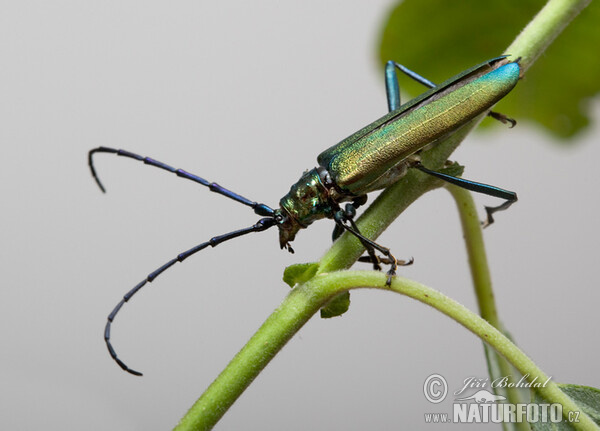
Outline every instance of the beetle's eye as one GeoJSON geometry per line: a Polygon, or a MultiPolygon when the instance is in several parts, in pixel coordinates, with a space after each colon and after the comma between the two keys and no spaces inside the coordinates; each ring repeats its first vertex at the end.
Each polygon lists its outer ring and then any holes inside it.
{"type": "Polygon", "coordinates": [[[329,187],[333,186],[333,181],[330,174],[329,173],[326,169],[322,167],[318,167],[317,169],[320,179],[324,186],[329,187]]]}

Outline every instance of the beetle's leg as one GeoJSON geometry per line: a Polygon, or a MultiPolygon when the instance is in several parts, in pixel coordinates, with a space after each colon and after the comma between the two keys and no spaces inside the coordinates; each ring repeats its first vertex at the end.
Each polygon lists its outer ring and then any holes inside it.
{"type": "MultiPolygon", "coordinates": [[[[367,252],[368,256],[362,256],[357,260],[361,262],[372,263],[375,270],[381,270],[380,264],[391,265],[395,263],[398,266],[409,266],[414,263],[414,259],[411,257],[408,261],[402,260],[397,260],[394,256],[381,257],[376,254],[374,249],[368,244],[363,243],[367,252]]],[[[352,217],[352,218],[348,218],[348,223],[349,222],[354,231],[360,233],[359,229],[352,217]]]]}
{"type": "MultiPolygon", "coordinates": [[[[346,230],[359,239],[359,240],[367,250],[371,248],[376,250],[383,254],[388,259],[384,262],[390,264],[390,268],[387,273],[388,277],[386,283],[389,286],[393,277],[396,273],[397,265],[408,265],[412,264],[412,258],[408,263],[404,261],[398,261],[391,253],[390,249],[380,245],[362,235],[352,220],[346,220],[344,210],[340,210],[335,213],[334,218],[335,223],[345,230],[346,230]],[[350,227],[344,223],[347,221],[352,225],[350,227]]],[[[383,262],[383,259],[376,257],[377,262],[383,262]]],[[[369,256],[370,260],[371,256],[369,256]]]]}
{"type": "Polygon", "coordinates": [[[264,216],[274,216],[274,210],[265,204],[254,202],[244,197],[213,182],[210,182],[200,177],[185,171],[181,169],[177,169],[166,164],[150,158],[141,156],[121,149],[117,149],[106,147],[99,147],[89,151],[88,156],[88,162],[92,175],[100,189],[105,193],[105,189],[96,172],[93,162],[93,155],[96,153],[110,153],[140,161],[145,164],[160,168],[181,177],[195,182],[208,187],[210,191],[220,194],[252,208],[257,215],[264,216]]]}
{"type": "Polygon", "coordinates": [[[111,356],[116,363],[124,370],[134,375],[142,376],[141,373],[130,368],[118,357],[110,341],[112,323],[122,307],[127,302],[145,285],[151,282],[177,262],[182,262],[189,257],[209,246],[214,247],[224,242],[249,233],[263,231],[277,224],[275,218],[263,218],[252,226],[214,237],[208,241],[198,245],[178,255],[151,273],[143,280],[128,292],[124,296],[108,316],[104,336],[106,345],[111,356]]]}
{"type": "Polygon", "coordinates": [[[397,109],[401,106],[400,97],[398,78],[396,71],[396,69],[403,73],[414,80],[429,88],[434,88],[437,86],[432,82],[413,71],[402,65],[393,61],[388,61],[386,65],[385,73],[387,100],[388,98],[388,108],[390,112],[397,109]]]}
{"type": "Polygon", "coordinates": [[[332,233],[332,241],[335,242],[341,235],[344,231],[344,229],[340,227],[340,226],[336,224],[332,233]]]}
{"type": "Polygon", "coordinates": [[[489,111],[487,115],[492,118],[504,124],[510,124],[510,128],[513,128],[517,123],[517,121],[501,113],[493,111],[489,111]]]}
{"type": "MultiPolygon", "coordinates": [[[[414,262],[414,258],[412,257],[407,261],[401,260],[397,260],[397,265],[400,266],[409,266],[413,264],[414,262]]],[[[381,257],[377,256],[377,259],[380,264],[388,265],[392,265],[392,260],[386,257],[381,257]]],[[[358,261],[360,262],[367,263],[372,263],[372,261],[371,257],[367,255],[368,256],[363,256],[359,257],[358,261]]]]}
{"type": "MultiPolygon", "coordinates": [[[[344,221],[348,221],[357,232],[360,232],[353,219],[356,214],[356,209],[360,206],[366,203],[367,197],[368,196],[364,195],[355,199],[352,204],[346,204],[344,212],[344,221]]],[[[376,255],[375,251],[370,245],[363,242],[363,244],[369,256],[363,256],[357,260],[363,262],[372,263],[375,270],[382,270],[380,263],[391,264],[390,260],[386,258],[383,259],[376,255]]],[[[338,224],[336,224],[332,234],[332,240],[335,241],[339,238],[344,231],[344,228],[338,224]]]]}
{"type": "MultiPolygon", "coordinates": [[[[396,72],[396,69],[400,71],[417,82],[429,88],[435,88],[436,84],[404,66],[393,61],[388,61],[386,65],[385,72],[386,89],[388,104],[388,109],[390,112],[400,108],[401,103],[398,79],[396,72]]],[[[516,120],[510,118],[503,114],[491,110],[487,115],[494,119],[499,121],[505,124],[510,123],[512,129],[516,124],[516,120]]]]}
{"type": "MultiPolygon", "coordinates": [[[[358,208],[366,203],[368,198],[367,195],[364,195],[353,198],[352,205],[355,210],[358,208]]],[[[334,242],[340,237],[344,230],[336,224],[332,233],[332,241],[334,242]]],[[[347,214],[351,214],[348,212],[348,206],[346,206],[347,214]]],[[[353,218],[356,212],[354,212],[350,218],[353,218]]]]}
{"type": "Polygon", "coordinates": [[[428,174],[452,184],[471,191],[480,193],[506,200],[503,204],[493,207],[486,206],[485,208],[487,215],[486,220],[482,222],[484,228],[488,226],[494,222],[493,214],[498,211],[505,210],[510,207],[513,203],[517,201],[517,193],[503,189],[490,185],[452,176],[427,169],[422,164],[418,163],[413,166],[428,174]]]}
{"type": "MultiPolygon", "coordinates": [[[[372,263],[374,270],[381,271],[380,261],[381,262],[380,257],[376,255],[374,248],[368,243],[362,241],[359,236],[359,239],[365,248],[367,252],[368,256],[368,262],[372,263]]],[[[353,229],[357,232],[360,232],[354,221],[354,217],[356,214],[356,207],[352,204],[346,204],[345,209],[339,211],[343,213],[343,221],[349,222],[353,229]]],[[[336,224],[336,229],[338,229],[340,234],[344,232],[343,225],[341,227],[340,224],[336,224]]],[[[336,233],[334,229],[334,234],[336,233]]]]}
{"type": "Polygon", "coordinates": [[[398,79],[395,69],[395,63],[392,61],[388,61],[386,65],[385,72],[386,95],[387,97],[388,111],[391,112],[398,109],[401,105],[400,93],[398,79]]]}
{"type": "Polygon", "coordinates": [[[387,96],[388,108],[389,112],[399,109],[401,105],[401,102],[398,78],[396,71],[397,69],[416,81],[430,88],[434,88],[435,84],[400,64],[389,60],[386,65],[385,72],[386,92],[387,96]]]}

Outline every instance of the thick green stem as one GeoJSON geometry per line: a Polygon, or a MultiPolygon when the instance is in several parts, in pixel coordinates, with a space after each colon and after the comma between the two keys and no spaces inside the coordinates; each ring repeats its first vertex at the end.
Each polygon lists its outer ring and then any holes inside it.
{"type": "Polygon", "coordinates": [[[207,430],[212,428],[228,409],[274,356],[301,327],[328,301],[327,297],[313,291],[309,288],[299,288],[292,291],[264,323],[261,327],[209,387],[183,418],[175,429],[180,431],[187,430],[207,430]]]}
{"type": "Polygon", "coordinates": [[[528,25],[524,29],[506,51],[513,56],[522,58],[521,64],[522,74],[526,71],[564,29],[592,0],[549,0],[546,4],[528,25]]]}

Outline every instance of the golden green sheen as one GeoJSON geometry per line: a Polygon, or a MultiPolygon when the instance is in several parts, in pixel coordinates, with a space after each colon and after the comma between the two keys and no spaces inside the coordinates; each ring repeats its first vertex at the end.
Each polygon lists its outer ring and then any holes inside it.
{"type": "Polygon", "coordinates": [[[518,80],[518,65],[511,63],[487,74],[433,101],[386,122],[358,140],[348,139],[341,142],[336,150],[337,156],[329,160],[329,166],[325,166],[338,186],[348,193],[359,195],[374,190],[371,186],[383,175],[397,164],[430,143],[456,130],[473,118],[489,109],[515,86],[518,80]]]}

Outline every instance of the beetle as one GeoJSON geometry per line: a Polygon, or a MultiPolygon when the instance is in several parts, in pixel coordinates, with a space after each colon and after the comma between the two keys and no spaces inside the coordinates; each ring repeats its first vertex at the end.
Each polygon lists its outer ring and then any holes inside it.
{"type": "Polygon", "coordinates": [[[320,154],[317,159],[318,166],[305,172],[280,201],[277,209],[246,198],[215,183],[183,170],[125,150],[103,147],[94,148],[88,152],[88,163],[93,177],[101,190],[105,191],[94,166],[93,157],[96,153],[110,153],[140,161],[208,187],[210,191],[220,194],[253,209],[262,218],[252,226],[214,237],[178,255],[151,273],[125,295],[108,316],[104,336],[109,353],[122,369],[134,375],[143,375],[128,367],[117,355],[110,341],[111,325],[122,306],[144,286],[172,266],[209,246],[214,247],[226,241],[254,232],[259,232],[278,226],[280,247],[294,253],[290,245],[297,233],[319,219],[327,218],[335,221],[334,239],[346,230],[360,240],[369,255],[362,259],[368,261],[378,270],[381,262],[390,264],[387,281],[389,286],[399,264],[411,264],[397,261],[388,248],[382,246],[362,235],[353,220],[357,208],[365,203],[369,192],[382,189],[396,182],[412,167],[433,176],[466,189],[505,199],[504,203],[495,207],[486,207],[487,217],[485,225],[492,224],[494,212],[506,209],[518,199],[516,193],[493,186],[456,177],[428,169],[420,162],[419,151],[446,137],[476,117],[486,112],[494,118],[514,126],[515,122],[504,115],[489,111],[492,106],[512,90],[518,81],[520,74],[519,60],[510,61],[503,55],[477,65],[437,85],[397,63],[388,61],[385,72],[388,113],[320,154]],[[400,71],[431,89],[401,106],[397,72],[400,71]],[[339,205],[348,202],[343,210],[339,205]],[[377,251],[386,257],[376,256],[377,251]]]}

